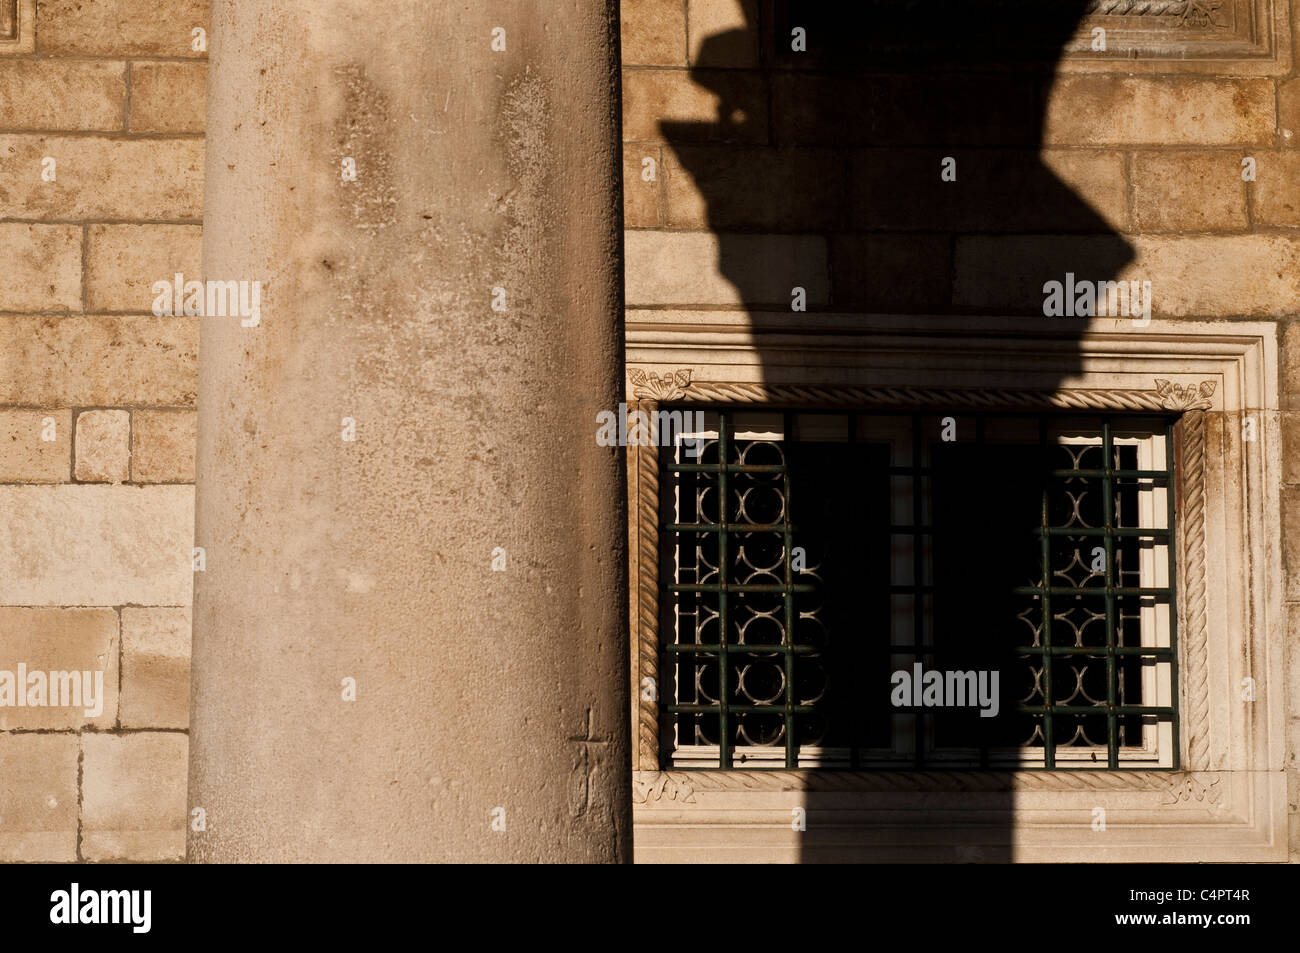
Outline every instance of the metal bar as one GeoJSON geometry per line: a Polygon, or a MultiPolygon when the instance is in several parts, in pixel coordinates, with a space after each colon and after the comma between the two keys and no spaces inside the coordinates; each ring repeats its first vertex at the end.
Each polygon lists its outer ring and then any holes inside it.
{"type": "MultiPolygon", "coordinates": [[[[809,645],[780,645],[774,644],[758,646],[731,646],[726,650],[733,654],[737,653],[755,656],[790,652],[796,654],[811,654],[816,652],[816,647],[809,645]]],[[[686,643],[665,645],[663,651],[681,653],[719,653],[723,647],[717,643],[704,644],[686,643]]]]}
{"type": "MultiPolygon", "coordinates": [[[[1053,709],[1053,679],[1051,643],[1051,577],[1050,536],[1047,532],[1040,533],[1040,559],[1042,576],[1038,594],[1042,608],[1041,642],[1046,651],[1043,655],[1042,682],[1044,706],[1043,716],[1044,768],[1049,769],[1055,768],[1055,755],[1053,709]]],[[[1040,513],[1040,525],[1046,530],[1050,525],[1048,487],[1044,486],[1041,496],[1040,513]]],[[[1046,460],[1050,458],[1046,418],[1039,418],[1039,438],[1040,452],[1046,460]]]]}
{"type": "MultiPolygon", "coordinates": [[[[1107,654],[1107,649],[1103,647],[1054,646],[1049,649],[1044,647],[1022,646],[1012,650],[1019,654],[1041,654],[1048,651],[1055,656],[1089,656],[1094,655],[1100,658],[1107,654]]],[[[1132,647],[1118,646],[1113,649],[1113,655],[1147,657],[1155,659],[1169,658],[1172,654],[1172,649],[1153,646],[1140,646],[1132,647]]]]}
{"type": "Polygon", "coordinates": [[[1151,587],[1129,587],[1109,586],[1073,587],[1064,586],[1036,587],[1014,587],[1013,592],[1017,594],[1035,594],[1047,590],[1053,595],[1100,595],[1170,597],[1173,589],[1167,587],[1163,588],[1151,587]]]}
{"type": "MultiPolygon", "coordinates": [[[[754,713],[781,714],[784,710],[784,706],[777,704],[770,705],[738,704],[733,703],[725,706],[702,704],[670,704],[664,707],[670,712],[677,714],[718,714],[720,718],[728,713],[745,714],[754,713]]],[[[810,705],[795,705],[792,710],[797,714],[815,713],[815,707],[810,705]]],[[[732,760],[732,754],[728,753],[727,761],[732,760]]]]}
{"type": "Polygon", "coordinates": [[[1110,417],[1105,417],[1102,422],[1103,463],[1105,467],[1102,492],[1105,535],[1103,540],[1105,563],[1106,593],[1105,600],[1106,670],[1107,701],[1110,712],[1107,716],[1107,732],[1108,766],[1112,769],[1118,769],[1118,721],[1114,711],[1117,693],[1115,656],[1116,638],[1115,609],[1115,573],[1114,530],[1116,525],[1113,469],[1115,462],[1110,417]]]}
{"type": "Polygon", "coordinates": [[[1017,712],[1049,715],[1054,714],[1081,715],[1151,715],[1167,717],[1174,715],[1174,709],[1169,706],[1107,705],[1086,706],[1056,705],[1051,707],[1050,711],[1044,706],[1018,705],[1017,712]]]}
{"type": "MultiPolygon", "coordinates": [[[[671,584],[667,587],[670,592],[682,592],[781,593],[786,591],[786,587],[778,584],[750,584],[723,583],[719,584],[671,584]]],[[[811,584],[792,584],[792,590],[796,592],[812,592],[816,588],[811,584]]]]}
{"type": "MultiPolygon", "coordinates": [[[[923,444],[922,419],[919,415],[912,415],[912,449],[911,468],[912,505],[913,587],[920,587],[923,583],[924,563],[921,548],[921,535],[914,530],[922,526],[923,520],[921,481],[917,471],[921,465],[923,444]]],[[[913,595],[913,626],[914,658],[919,659],[924,666],[923,639],[924,635],[922,594],[917,590],[913,595]]],[[[923,767],[925,745],[923,715],[918,713],[913,715],[914,747],[914,762],[917,768],[923,767]]]]}
{"type": "Polygon", "coordinates": [[[692,472],[719,473],[724,471],[728,473],[777,473],[784,472],[786,466],[781,464],[710,464],[672,464],[670,468],[672,472],[677,473],[692,472]]]}
{"type": "MultiPolygon", "coordinates": [[[[718,653],[719,675],[719,766],[724,769],[732,767],[731,760],[729,705],[729,662],[727,654],[727,643],[729,639],[728,588],[725,583],[730,573],[727,530],[729,507],[727,471],[725,467],[718,471],[719,491],[719,574],[724,584],[718,591],[719,605],[719,644],[718,653]]],[[[719,413],[718,440],[719,462],[725,464],[728,460],[727,435],[728,417],[727,413],[719,413]]]]}
{"type": "MultiPolygon", "coordinates": [[[[792,572],[791,555],[793,544],[793,531],[791,521],[791,482],[788,469],[789,457],[793,444],[792,415],[788,412],[783,415],[783,433],[786,444],[783,453],[787,465],[783,475],[784,498],[784,561],[785,591],[783,597],[784,618],[785,622],[783,643],[793,648],[794,640],[793,597],[795,591],[792,572]]],[[[798,755],[795,743],[794,703],[795,681],[794,663],[795,653],[789,650],[785,655],[785,700],[786,768],[798,767],[798,755]]]]}

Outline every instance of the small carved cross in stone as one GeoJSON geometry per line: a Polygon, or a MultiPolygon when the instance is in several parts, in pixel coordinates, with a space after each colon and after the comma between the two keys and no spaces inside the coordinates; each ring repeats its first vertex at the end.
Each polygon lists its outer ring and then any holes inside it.
{"type": "Polygon", "coordinates": [[[570,737],[569,741],[575,743],[578,747],[577,759],[572,774],[572,786],[570,801],[572,813],[576,817],[583,816],[590,805],[591,781],[595,770],[597,759],[591,750],[593,746],[598,748],[608,745],[608,741],[596,739],[593,735],[593,710],[588,706],[585,730],[583,735],[570,737]]]}

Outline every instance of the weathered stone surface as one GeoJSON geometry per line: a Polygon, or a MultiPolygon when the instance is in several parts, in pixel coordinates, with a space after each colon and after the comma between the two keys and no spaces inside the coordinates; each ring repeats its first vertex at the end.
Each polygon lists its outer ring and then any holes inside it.
{"type": "Polygon", "coordinates": [[[753,73],[721,70],[705,72],[702,78],[709,84],[704,86],[684,70],[644,70],[623,71],[623,139],[630,141],[660,141],[719,142],[724,141],[761,142],[767,139],[767,106],[761,77],[753,73]],[[672,135],[664,135],[660,122],[673,126],[672,135]],[[720,117],[719,108],[726,110],[720,117]]]}
{"type": "Polygon", "coordinates": [[[85,726],[112,728],[118,715],[119,661],[118,615],[111,609],[0,607],[0,669],[15,674],[22,662],[29,676],[35,672],[46,673],[44,706],[0,707],[0,731],[24,730],[78,729],[85,726]],[[77,679],[55,685],[51,683],[50,673],[72,673],[77,679]],[[87,680],[82,673],[91,673],[87,680]]]}
{"type": "MultiPolygon", "coordinates": [[[[50,311],[80,309],[82,300],[81,279],[81,228],[74,225],[49,225],[0,222],[0,247],[4,247],[5,265],[0,271],[0,311],[50,311]]],[[[5,193],[4,177],[0,175],[0,205],[5,193]]],[[[39,157],[32,178],[39,182],[39,157]]],[[[6,215],[22,214],[7,210],[6,215]]]]}
{"type": "Polygon", "coordinates": [[[76,420],[75,462],[74,475],[76,480],[85,482],[122,483],[129,479],[130,463],[130,413],[124,410],[95,410],[80,413],[76,420]]]}
{"type": "Polygon", "coordinates": [[[1284,324],[1281,333],[1282,346],[1280,375],[1281,407],[1286,410],[1300,411],[1300,320],[1292,319],[1284,324]]]}
{"type": "Polygon", "coordinates": [[[42,0],[37,5],[37,48],[40,53],[87,54],[118,56],[150,56],[200,57],[207,54],[192,49],[192,29],[209,27],[209,0],[169,0],[163,13],[155,0],[99,0],[91,4],[80,0],[42,0]]]}
{"type": "Polygon", "coordinates": [[[189,723],[191,610],[181,607],[122,608],[122,673],[121,724],[127,728],[187,728],[189,723]]]}
{"type": "Polygon", "coordinates": [[[629,307],[645,305],[791,305],[793,287],[804,287],[809,305],[825,304],[829,295],[826,240],[818,236],[750,235],[717,235],[710,232],[678,232],[634,231],[626,232],[626,300],[629,307]]]}
{"type": "Polygon", "coordinates": [[[124,62],[0,59],[0,130],[109,131],[122,129],[126,91],[124,62]]]}
{"type": "Polygon", "coordinates": [[[201,62],[191,63],[166,62],[162,63],[133,63],[131,71],[131,103],[129,126],[130,132],[175,133],[203,133],[205,125],[205,112],[207,65],[201,62]]]}
{"type": "Polygon", "coordinates": [[[1248,226],[1245,184],[1242,179],[1241,155],[1236,151],[1143,151],[1133,155],[1134,227],[1140,231],[1201,231],[1225,229],[1244,229],[1248,226]]]}
{"type": "Polygon", "coordinates": [[[664,172],[660,145],[656,143],[625,143],[623,162],[624,224],[628,228],[660,225],[660,197],[664,172]],[[648,182],[643,178],[644,162],[648,158],[654,161],[654,179],[648,182]]]}
{"type": "Polygon", "coordinates": [[[621,55],[624,66],[681,66],[686,64],[686,24],[684,4],[680,0],[623,0],[620,6],[621,55]]]}
{"type": "Polygon", "coordinates": [[[1300,487],[1286,486],[1281,489],[1282,518],[1281,529],[1282,544],[1285,572],[1285,598],[1289,601],[1300,601],[1300,487]]]}
{"type": "Polygon", "coordinates": [[[690,43],[690,61],[692,65],[714,67],[754,67],[758,61],[758,0],[687,0],[688,32],[690,43]]]}
{"type": "MultiPolygon", "coordinates": [[[[1235,236],[1134,236],[1135,258],[1114,280],[1152,282],[1153,314],[1171,316],[1286,315],[1300,294],[1300,239],[1263,234],[1235,236]]],[[[1043,297],[1041,277],[1046,266],[1072,261],[1077,279],[1111,278],[1099,271],[1093,260],[1107,256],[1111,242],[1105,238],[1035,236],[959,237],[956,248],[954,299],[962,305],[1041,313],[1043,297]]]]}
{"type": "Polygon", "coordinates": [[[253,333],[226,319],[204,320],[197,487],[208,571],[196,574],[190,800],[208,810],[208,831],[189,835],[191,861],[382,860],[617,861],[630,859],[629,690],[627,675],[627,527],[618,501],[625,480],[619,451],[596,445],[592,421],[623,396],[617,104],[609,69],[613,48],[607,0],[438,2],[393,0],[377,19],[373,0],[242,0],[218,5],[210,78],[208,191],[203,252],[208,275],[270,279],[262,326],[253,333]],[[339,149],[358,160],[357,189],[339,187],[339,149]],[[509,53],[490,51],[491,28],[508,23],[509,53]],[[339,440],[342,414],[357,419],[357,441],[339,440]],[[508,571],[491,571],[492,547],[508,550],[508,571]],[[357,702],[341,697],[342,678],[356,678],[357,702]],[[509,292],[498,310],[489,305],[494,285],[509,292]],[[546,417],[549,439],[535,440],[537,414],[546,417]]]}
{"type": "Polygon", "coordinates": [[[200,279],[201,225],[93,225],[88,228],[87,263],[88,303],[90,310],[150,312],[155,298],[151,285],[157,281],[173,282],[175,273],[183,274],[186,281],[200,279]]]}
{"type": "Polygon", "coordinates": [[[61,483],[70,481],[72,423],[70,410],[35,410],[0,410],[0,483],[61,483]],[[53,436],[54,440],[45,440],[45,436],[53,436]]]}
{"type": "Polygon", "coordinates": [[[0,216],[29,218],[161,220],[198,219],[201,215],[203,172],[203,141],[199,139],[120,139],[12,134],[0,136],[0,216]],[[56,181],[44,182],[40,174],[42,157],[56,159],[56,181]]]}
{"type": "Polygon", "coordinates": [[[1279,132],[1284,146],[1291,148],[1300,147],[1300,77],[1279,83],[1278,90],[1278,106],[1279,132]]]}
{"type": "Polygon", "coordinates": [[[0,525],[0,604],[42,606],[59,605],[108,606],[128,604],[159,605],[188,605],[192,598],[193,486],[126,486],[62,485],[58,486],[0,486],[0,511],[9,515],[0,525]]]}
{"type": "Polygon", "coordinates": [[[1253,211],[1255,222],[1261,226],[1292,227],[1300,226],[1300,151],[1255,152],[1257,164],[1257,179],[1251,187],[1253,191],[1253,211]]]}
{"type": "Polygon", "coordinates": [[[140,410],[134,412],[132,431],[132,479],[136,482],[149,483],[193,482],[197,416],[194,411],[178,410],[140,410]]]}
{"type": "Polygon", "coordinates": [[[78,823],[78,737],[73,734],[0,734],[0,776],[5,780],[0,786],[0,861],[45,862],[73,862],[76,858],[78,823]]]}
{"type": "Polygon", "coordinates": [[[88,861],[132,860],[143,861],[179,860],[185,855],[187,739],[183,733],[147,732],[121,735],[82,734],[82,853],[88,861]]]}
{"type": "Polygon", "coordinates": [[[198,318],[167,318],[95,315],[62,317],[21,315],[0,318],[0,402],[52,406],[85,405],[98,406],[149,405],[178,406],[193,405],[197,386],[198,318]]]}
{"type": "Polygon", "coordinates": [[[1198,79],[1182,77],[1131,77],[1093,74],[1063,76],[1054,84],[1045,122],[1044,141],[1048,144],[1135,144],[1187,145],[1268,144],[1274,133],[1273,82],[1263,79],[1198,79]]]}

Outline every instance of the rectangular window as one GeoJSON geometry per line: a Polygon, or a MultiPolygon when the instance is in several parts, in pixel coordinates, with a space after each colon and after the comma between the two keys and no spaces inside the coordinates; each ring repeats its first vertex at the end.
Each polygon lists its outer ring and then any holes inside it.
{"type": "Polygon", "coordinates": [[[858,413],[711,409],[702,429],[661,450],[662,763],[677,768],[1177,768],[1173,421],[1166,416],[858,413]]]}

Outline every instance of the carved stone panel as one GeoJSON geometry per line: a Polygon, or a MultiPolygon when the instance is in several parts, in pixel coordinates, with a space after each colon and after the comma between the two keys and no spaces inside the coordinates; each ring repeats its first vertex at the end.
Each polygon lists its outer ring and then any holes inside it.
{"type": "Polygon", "coordinates": [[[35,0],[0,0],[0,55],[7,54],[32,53],[35,49],[35,0]]]}
{"type": "Polygon", "coordinates": [[[1070,54],[1064,66],[1068,69],[1108,69],[1267,74],[1285,73],[1290,65],[1289,5],[1286,0],[1091,0],[1075,39],[1067,48],[1070,54]],[[1097,29],[1105,30],[1105,50],[1097,49],[1097,29]]]}

